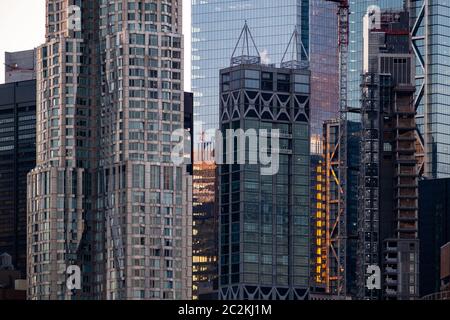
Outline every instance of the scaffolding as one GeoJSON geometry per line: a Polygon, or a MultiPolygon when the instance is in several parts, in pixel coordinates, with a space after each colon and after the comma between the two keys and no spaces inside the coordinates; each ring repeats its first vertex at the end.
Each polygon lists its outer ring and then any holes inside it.
{"type": "Polygon", "coordinates": [[[324,183],[323,194],[323,205],[325,216],[325,270],[324,275],[326,286],[326,292],[330,294],[340,296],[343,292],[342,283],[345,275],[340,258],[341,247],[346,246],[345,240],[341,238],[342,236],[342,229],[340,229],[340,216],[341,204],[345,199],[345,191],[342,189],[340,175],[342,161],[341,158],[342,154],[340,148],[341,148],[342,126],[340,120],[333,120],[324,122],[323,137],[323,155],[324,159],[323,168],[323,179],[324,183]]]}
{"type": "Polygon", "coordinates": [[[347,112],[349,111],[348,104],[348,70],[349,38],[349,25],[350,9],[348,0],[325,0],[336,3],[338,7],[338,31],[339,41],[338,45],[339,55],[339,70],[340,74],[339,79],[340,84],[339,89],[340,133],[338,152],[339,165],[337,171],[335,171],[336,178],[340,194],[337,205],[338,209],[333,233],[335,234],[333,247],[335,251],[337,265],[336,268],[336,275],[330,279],[336,282],[336,296],[345,296],[347,287],[346,282],[346,269],[347,250],[346,246],[347,232],[347,210],[346,206],[347,186],[347,171],[348,167],[347,160],[347,112]]]}

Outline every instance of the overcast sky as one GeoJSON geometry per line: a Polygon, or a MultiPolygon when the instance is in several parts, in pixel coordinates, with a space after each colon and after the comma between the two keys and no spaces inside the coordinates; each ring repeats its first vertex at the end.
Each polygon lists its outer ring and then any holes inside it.
{"type": "MultiPolygon", "coordinates": [[[[4,53],[31,49],[40,45],[44,42],[45,32],[45,0],[0,0],[0,83],[4,83],[4,53]]],[[[190,0],[183,0],[184,12],[184,18],[185,50],[186,54],[185,63],[185,90],[190,91],[190,21],[190,0]]]]}

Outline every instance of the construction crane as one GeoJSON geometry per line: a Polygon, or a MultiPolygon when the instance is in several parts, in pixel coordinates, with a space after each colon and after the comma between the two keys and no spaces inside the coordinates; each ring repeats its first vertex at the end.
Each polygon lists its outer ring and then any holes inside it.
{"type": "Polygon", "coordinates": [[[328,247],[336,263],[332,273],[327,273],[329,278],[327,283],[333,283],[335,294],[342,297],[346,295],[346,263],[347,219],[347,210],[346,206],[347,192],[347,131],[348,93],[348,63],[349,41],[349,25],[350,9],[348,0],[324,0],[324,1],[337,3],[338,25],[339,78],[339,103],[340,125],[339,157],[340,161],[338,178],[340,197],[338,212],[335,222],[330,231],[331,235],[328,247]]]}

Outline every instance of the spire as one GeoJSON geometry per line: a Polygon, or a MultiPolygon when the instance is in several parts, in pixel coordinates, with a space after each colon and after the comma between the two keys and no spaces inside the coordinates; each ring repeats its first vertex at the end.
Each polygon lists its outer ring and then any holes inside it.
{"type": "Polygon", "coordinates": [[[242,64],[260,64],[261,60],[260,54],[257,48],[250,30],[246,20],[240,35],[237,43],[232,55],[231,60],[231,66],[234,66],[242,64]]]}
{"type": "Polygon", "coordinates": [[[297,26],[295,28],[285,52],[281,61],[281,68],[300,69],[305,69],[309,67],[309,56],[300,38],[297,26]]]}

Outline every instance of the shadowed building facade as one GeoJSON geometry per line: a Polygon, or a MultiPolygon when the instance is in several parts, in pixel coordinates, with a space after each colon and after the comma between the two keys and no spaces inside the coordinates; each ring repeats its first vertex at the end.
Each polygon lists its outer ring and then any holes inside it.
{"type": "Polygon", "coordinates": [[[28,172],[34,168],[36,161],[36,148],[35,144],[36,136],[36,81],[30,80],[0,85],[0,253],[8,253],[12,258],[12,263],[16,270],[21,271],[22,277],[26,277],[26,265],[27,215],[26,194],[27,190],[26,179],[28,172]]]}

